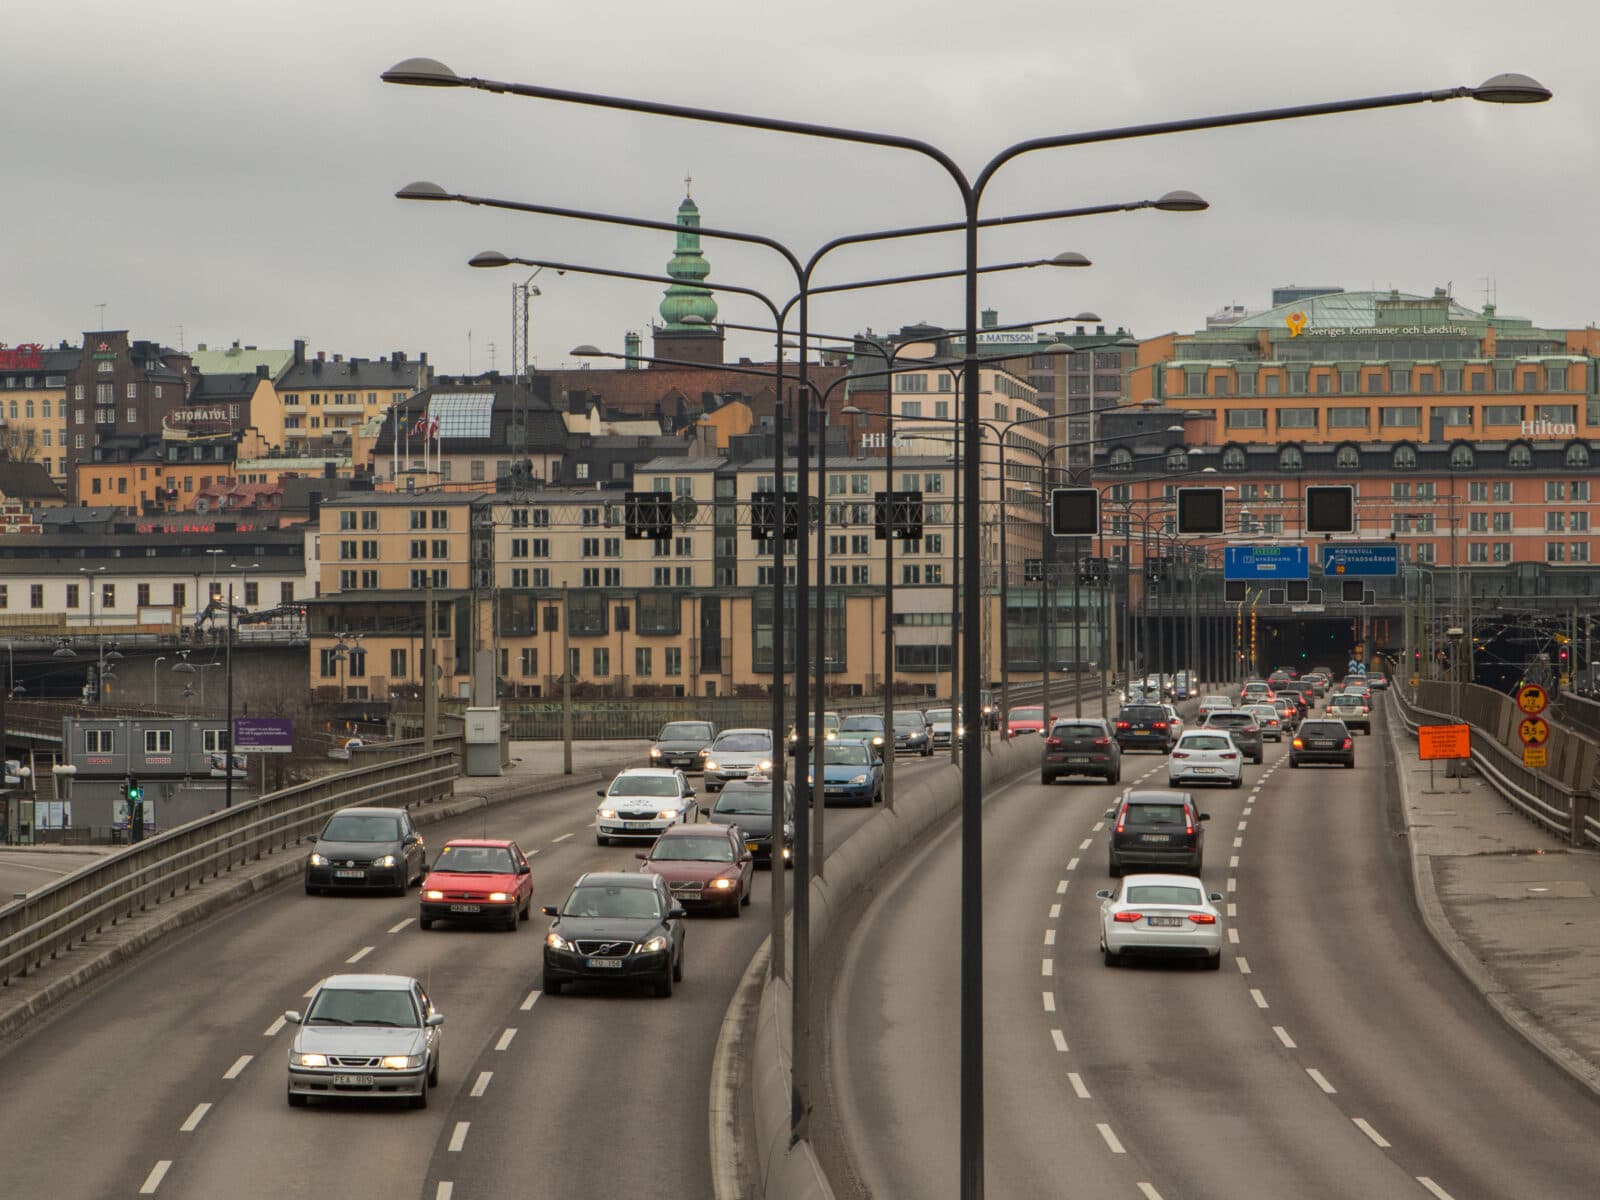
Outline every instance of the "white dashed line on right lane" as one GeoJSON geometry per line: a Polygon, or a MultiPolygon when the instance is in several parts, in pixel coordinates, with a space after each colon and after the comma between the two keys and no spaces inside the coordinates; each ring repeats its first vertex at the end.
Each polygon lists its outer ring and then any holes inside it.
{"type": "Polygon", "coordinates": [[[253,1055],[246,1054],[239,1057],[221,1077],[225,1080],[234,1080],[253,1059],[253,1055]]]}
{"type": "Polygon", "coordinates": [[[1125,1148],[1109,1125],[1104,1123],[1097,1123],[1097,1128],[1111,1153],[1119,1155],[1127,1153],[1125,1148]]]}
{"type": "Polygon", "coordinates": [[[1077,1098],[1081,1100],[1090,1099],[1090,1094],[1080,1075],[1075,1072],[1069,1072],[1067,1078],[1077,1098]]]}
{"type": "Polygon", "coordinates": [[[1352,1121],[1377,1147],[1384,1149],[1391,1148],[1391,1144],[1378,1133],[1364,1118],[1354,1117],[1352,1121]]]}
{"type": "Polygon", "coordinates": [[[1336,1090],[1320,1071],[1314,1068],[1307,1068],[1308,1075],[1324,1094],[1332,1095],[1337,1094],[1336,1090]]]}
{"type": "Polygon", "coordinates": [[[1438,1200],[1454,1200],[1451,1195],[1429,1177],[1417,1177],[1417,1182],[1438,1200]]]}
{"type": "Polygon", "coordinates": [[[172,1160],[159,1160],[152,1169],[140,1188],[139,1195],[151,1195],[155,1194],[165,1176],[172,1166],[172,1160]]]}
{"type": "Polygon", "coordinates": [[[477,1077],[469,1093],[470,1098],[481,1098],[485,1093],[493,1075],[491,1071],[481,1071],[477,1077]]]}
{"type": "Polygon", "coordinates": [[[506,1028],[500,1036],[494,1048],[497,1051],[503,1051],[507,1049],[516,1035],[518,1029],[514,1028],[506,1028]]]}

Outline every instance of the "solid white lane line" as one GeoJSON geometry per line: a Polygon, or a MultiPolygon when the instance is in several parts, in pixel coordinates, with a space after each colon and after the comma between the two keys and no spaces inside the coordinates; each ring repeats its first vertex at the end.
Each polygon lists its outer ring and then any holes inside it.
{"type": "Polygon", "coordinates": [[[1391,1144],[1386,1140],[1363,1118],[1357,1117],[1352,1119],[1357,1128],[1372,1140],[1374,1144],[1380,1148],[1386,1149],[1391,1148],[1391,1144]]]}
{"type": "Polygon", "coordinates": [[[1239,937],[1237,929],[1229,926],[1227,933],[1230,944],[1239,944],[1239,937]]]}
{"type": "Polygon", "coordinates": [[[448,1152],[460,1152],[463,1148],[471,1122],[460,1121],[455,1124],[447,1149],[448,1152]]]}
{"type": "Polygon", "coordinates": [[[154,1195],[172,1164],[172,1160],[159,1160],[152,1169],[140,1189],[139,1195],[154,1195]]]}
{"type": "Polygon", "coordinates": [[[437,1186],[435,1200],[452,1200],[453,1194],[453,1183],[448,1181],[440,1181],[437,1186]]]}
{"type": "Polygon", "coordinates": [[[1226,914],[1229,918],[1233,918],[1237,916],[1237,904],[1233,902],[1228,902],[1226,906],[1226,914]]]}
{"type": "Polygon", "coordinates": [[[477,1077],[469,1093],[471,1098],[480,1098],[484,1095],[491,1080],[493,1073],[489,1071],[481,1071],[477,1077]]]}
{"type": "Polygon", "coordinates": [[[1241,974],[1246,975],[1250,974],[1251,972],[1247,959],[1242,956],[1235,956],[1234,960],[1238,969],[1241,974]]]}
{"type": "Polygon", "coordinates": [[[1453,1197],[1429,1177],[1417,1177],[1418,1183],[1424,1187],[1428,1192],[1439,1200],[1453,1200],[1453,1197]]]}
{"type": "Polygon", "coordinates": [[[503,1031],[494,1048],[497,1051],[503,1051],[507,1049],[516,1035],[518,1029],[514,1028],[508,1028],[503,1031]]]}
{"type": "Polygon", "coordinates": [[[1042,992],[1042,998],[1043,1008],[1045,1012],[1052,1013],[1056,1011],[1056,1002],[1054,992],[1042,992]]]}
{"type": "Polygon", "coordinates": [[[1042,975],[1048,977],[1053,975],[1053,959],[1049,958],[1043,958],[1041,968],[1042,975]]]}
{"type": "Polygon", "coordinates": [[[1085,838],[1080,844],[1080,851],[1085,851],[1091,848],[1093,842],[1093,838],[1085,838]]]}
{"type": "Polygon", "coordinates": [[[1139,1182],[1136,1184],[1145,1200],[1163,1200],[1160,1194],[1149,1182],[1139,1182]]]}
{"type": "Polygon", "coordinates": [[[538,988],[529,993],[519,1006],[521,1011],[528,1011],[532,1009],[542,993],[538,988]]]}
{"type": "Polygon", "coordinates": [[[1097,1128],[1112,1154],[1123,1154],[1127,1152],[1109,1125],[1104,1123],[1097,1123],[1097,1128]]]}
{"type": "Polygon", "coordinates": [[[346,964],[353,964],[360,961],[373,951],[376,947],[368,946],[363,948],[345,960],[346,964]]]}
{"type": "Polygon", "coordinates": [[[1236,855],[1230,856],[1229,867],[1231,869],[1236,869],[1239,865],[1240,857],[1236,855]]]}
{"type": "Polygon", "coordinates": [[[1233,848],[1242,848],[1242,837],[1236,837],[1233,840],[1233,848]]]}
{"type": "Polygon", "coordinates": [[[388,933],[393,934],[400,932],[413,922],[414,918],[409,917],[400,921],[388,929],[388,933]]]}
{"type": "Polygon", "coordinates": [[[222,1076],[223,1080],[231,1080],[236,1078],[253,1059],[253,1055],[246,1054],[239,1057],[222,1076]]]}
{"type": "Polygon", "coordinates": [[[1076,869],[1080,861],[1079,857],[1073,857],[1067,862],[1066,870],[1070,872],[1076,869]]]}
{"type": "Polygon", "coordinates": [[[1337,1094],[1336,1090],[1320,1071],[1314,1068],[1307,1068],[1307,1073],[1320,1090],[1329,1095],[1337,1094]]]}
{"type": "Polygon", "coordinates": [[[1086,1100],[1090,1098],[1090,1094],[1087,1088],[1084,1084],[1080,1075],[1075,1072],[1069,1072],[1067,1076],[1075,1094],[1079,1099],[1086,1100]]]}
{"type": "Polygon", "coordinates": [[[563,842],[574,836],[571,832],[552,839],[552,844],[555,844],[563,842]]]}
{"type": "Polygon", "coordinates": [[[1046,929],[1044,936],[1044,944],[1053,946],[1055,943],[1056,930],[1052,929],[1046,929]]]}
{"type": "Polygon", "coordinates": [[[202,1102],[196,1106],[185,1121],[180,1127],[180,1132],[185,1133],[193,1132],[198,1126],[212,1106],[211,1102],[202,1102]]]}
{"type": "Polygon", "coordinates": [[[1061,914],[1061,906],[1058,902],[1051,905],[1049,913],[1050,919],[1058,919],[1061,914]]]}
{"type": "Polygon", "coordinates": [[[1101,832],[1104,828],[1105,822],[1102,820],[1096,822],[1092,827],[1093,832],[1101,832]]]}
{"type": "Polygon", "coordinates": [[[1069,881],[1064,879],[1059,881],[1056,887],[1056,895],[1065,894],[1068,888],[1069,881]]]}
{"type": "Polygon", "coordinates": [[[1297,1049],[1296,1044],[1284,1026],[1273,1026],[1273,1031],[1285,1048],[1290,1049],[1297,1049]]]}
{"type": "Polygon", "coordinates": [[[263,1036],[272,1037],[281,1031],[286,1023],[285,1018],[280,1016],[265,1030],[263,1036]]]}
{"type": "Polygon", "coordinates": [[[1264,1010],[1269,1007],[1263,992],[1259,989],[1251,988],[1249,993],[1253,1001],[1258,1008],[1264,1010]]]}
{"type": "Polygon", "coordinates": [[[1068,1053],[1068,1044],[1061,1029],[1051,1029],[1051,1037],[1056,1050],[1061,1053],[1068,1053]]]}

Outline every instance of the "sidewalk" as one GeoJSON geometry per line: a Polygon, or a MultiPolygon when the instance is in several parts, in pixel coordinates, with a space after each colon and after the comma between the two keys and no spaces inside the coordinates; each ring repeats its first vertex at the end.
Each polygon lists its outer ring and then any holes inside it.
{"type": "Polygon", "coordinates": [[[1415,891],[1425,926],[1466,978],[1516,1031],[1575,1078],[1600,1094],[1600,852],[1570,848],[1519,814],[1479,775],[1447,780],[1439,763],[1432,777],[1391,703],[1383,705],[1395,753],[1415,891]]]}

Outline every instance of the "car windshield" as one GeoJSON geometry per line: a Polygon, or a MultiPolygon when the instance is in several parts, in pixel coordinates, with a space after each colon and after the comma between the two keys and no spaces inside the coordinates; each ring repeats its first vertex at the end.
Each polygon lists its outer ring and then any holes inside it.
{"type": "Polygon", "coordinates": [[[657,895],[653,889],[635,887],[580,885],[571,891],[561,909],[563,916],[590,918],[660,918],[661,911],[657,895]]]}
{"type": "Polygon", "coordinates": [[[322,839],[329,841],[350,842],[391,842],[399,840],[399,823],[395,817],[375,814],[337,814],[331,818],[321,834],[322,839]]]}
{"type": "Polygon", "coordinates": [[[1058,724],[1051,730],[1051,736],[1058,738],[1069,737],[1077,738],[1082,737],[1104,736],[1104,730],[1097,725],[1089,724],[1058,724]]]}
{"type": "Polygon", "coordinates": [[[1130,903],[1145,904],[1162,904],[1185,905],[1199,907],[1202,901],[1201,893],[1197,889],[1176,885],[1129,885],[1126,890],[1125,900],[1130,903]]]}
{"type": "Polygon", "coordinates": [[[882,717],[873,716],[853,716],[844,718],[840,726],[840,732],[868,732],[881,733],[883,729],[882,717]]]}
{"type": "Polygon", "coordinates": [[[664,726],[660,733],[658,740],[664,741],[683,740],[701,740],[710,741],[712,736],[710,724],[699,722],[672,722],[664,726]]]}
{"type": "Polygon", "coordinates": [[[1009,717],[1010,722],[1025,721],[1043,721],[1043,707],[1019,707],[1011,710],[1009,717]]]}
{"type": "Polygon", "coordinates": [[[1214,694],[1203,697],[1201,704],[1208,706],[1227,704],[1227,697],[1219,695],[1214,694]]]}
{"type": "Polygon", "coordinates": [[[1203,735],[1186,736],[1180,740],[1180,748],[1187,750],[1223,750],[1231,748],[1231,740],[1223,735],[1203,735]]]}
{"type": "Polygon", "coordinates": [[[926,711],[925,715],[929,723],[950,723],[952,716],[952,710],[948,708],[940,708],[938,709],[930,709],[926,711]]]}
{"type": "Polygon", "coordinates": [[[1299,733],[1302,738],[1309,737],[1342,737],[1347,732],[1343,724],[1329,723],[1308,723],[1301,727],[1299,733]]]}
{"type": "Polygon", "coordinates": [[[726,837],[674,837],[658,839],[650,854],[651,861],[671,860],[676,861],[734,862],[733,847],[726,837]]]}
{"type": "Polygon", "coordinates": [[[824,750],[824,765],[867,765],[872,761],[867,747],[859,743],[848,743],[844,744],[830,743],[824,750]]]}
{"type": "Polygon", "coordinates": [[[1140,803],[1129,805],[1125,824],[1137,826],[1144,826],[1168,824],[1180,824],[1184,822],[1185,811],[1183,804],[1140,803]]]}
{"type": "Polygon", "coordinates": [[[926,723],[923,716],[920,712],[902,713],[897,711],[894,715],[894,724],[896,729],[913,730],[922,728],[926,723]]]}
{"type": "Polygon", "coordinates": [[[1275,723],[1278,720],[1279,710],[1273,707],[1262,706],[1251,710],[1252,714],[1259,719],[1271,721],[1275,723]]]}
{"type": "Polygon", "coordinates": [[[409,991],[397,989],[326,987],[318,990],[305,1017],[305,1024],[416,1027],[420,1022],[416,1006],[409,991]]]}
{"type": "Polygon", "coordinates": [[[732,814],[770,814],[772,809],[772,789],[736,788],[730,785],[719,795],[713,811],[717,813],[732,814]]]}
{"type": "Polygon", "coordinates": [[[446,845],[441,851],[433,866],[433,871],[466,874],[507,874],[516,870],[510,849],[502,847],[489,847],[446,845]]]}
{"type": "Polygon", "coordinates": [[[676,777],[669,776],[621,775],[614,780],[608,792],[608,796],[676,797],[681,794],[676,777]]]}
{"type": "Polygon", "coordinates": [[[1209,715],[1207,723],[1213,726],[1241,727],[1254,723],[1254,717],[1247,713],[1213,713],[1209,715]]]}
{"type": "Polygon", "coordinates": [[[741,752],[764,752],[770,750],[770,736],[762,731],[742,733],[730,733],[719,736],[713,746],[713,750],[720,753],[741,752]]]}

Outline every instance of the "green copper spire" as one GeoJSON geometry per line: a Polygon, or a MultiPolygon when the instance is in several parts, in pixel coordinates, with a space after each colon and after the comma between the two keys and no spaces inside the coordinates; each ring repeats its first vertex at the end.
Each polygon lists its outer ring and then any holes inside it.
{"type": "Polygon", "coordinates": [[[686,194],[678,209],[676,223],[680,228],[676,238],[676,252],[667,265],[667,274],[680,281],[667,288],[659,310],[669,329],[681,331],[705,330],[705,326],[696,324],[684,325],[683,319],[691,315],[703,318],[707,324],[715,322],[719,310],[710,290],[693,285],[708,276],[710,268],[701,251],[698,229],[700,224],[699,211],[689,192],[690,179],[686,178],[686,194]]]}

